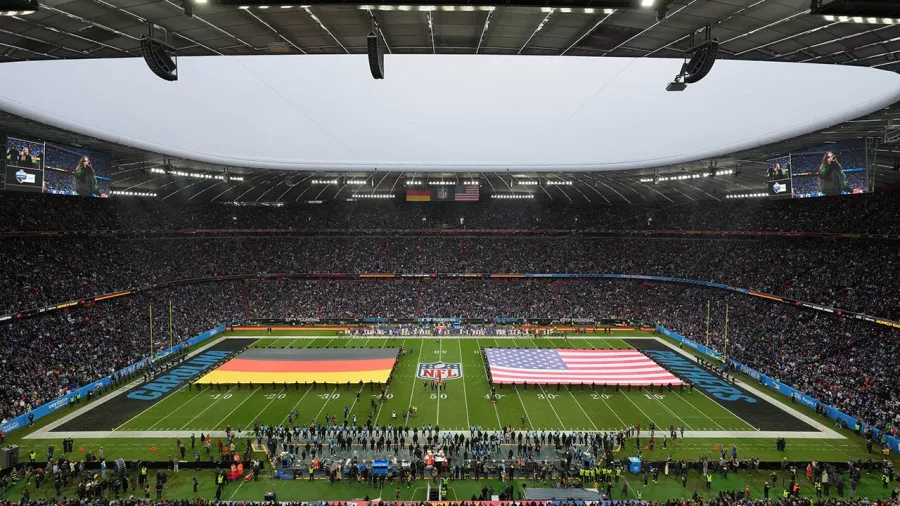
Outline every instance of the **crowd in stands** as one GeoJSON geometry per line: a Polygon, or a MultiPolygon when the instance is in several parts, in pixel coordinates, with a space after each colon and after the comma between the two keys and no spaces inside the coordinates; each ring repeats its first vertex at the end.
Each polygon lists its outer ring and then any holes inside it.
{"type": "Polygon", "coordinates": [[[749,296],[693,286],[616,280],[487,280],[471,279],[403,280],[281,280],[225,281],[172,287],[98,303],[91,307],[53,313],[6,324],[12,345],[0,348],[0,362],[8,373],[0,387],[0,414],[6,419],[59,396],[67,387],[104,376],[147,355],[149,306],[153,304],[155,349],[169,346],[168,300],[172,300],[174,342],[183,340],[223,322],[260,318],[310,318],[417,317],[622,318],[656,322],[705,344],[707,307],[710,303],[709,343],[715,349],[724,349],[725,311],[728,306],[728,356],[792,385],[824,402],[895,434],[900,424],[900,395],[895,387],[895,358],[900,352],[900,330],[812,311],[749,296]]]}
{"type": "MultiPolygon", "coordinates": [[[[8,313],[151,284],[191,278],[262,273],[578,273],[637,274],[685,278],[722,283],[900,321],[900,248],[891,240],[848,240],[795,238],[719,239],[616,237],[456,237],[412,236],[408,237],[282,237],[189,239],[179,238],[129,239],[90,237],[64,237],[1,239],[5,258],[0,268],[0,313],[8,313]]],[[[448,304],[456,303],[452,294],[443,294],[448,304]]]]}
{"type": "Polygon", "coordinates": [[[7,193],[0,200],[0,231],[41,231],[227,229],[350,229],[359,231],[431,229],[546,229],[589,230],[742,230],[787,232],[899,234],[900,225],[895,218],[900,212],[900,198],[891,193],[854,195],[835,198],[767,201],[750,199],[675,205],[670,203],[637,204],[621,206],[586,206],[556,205],[525,201],[487,200],[477,203],[446,203],[422,205],[391,201],[334,202],[317,205],[288,205],[283,207],[226,205],[222,203],[180,204],[153,199],[86,199],[50,198],[26,194],[7,193]]]}
{"type": "MultiPolygon", "coordinates": [[[[487,203],[412,208],[389,203],[289,208],[236,207],[223,205],[167,206],[152,200],[114,201],[7,195],[0,199],[0,227],[6,230],[115,230],[205,228],[302,228],[323,233],[254,237],[127,234],[123,235],[4,237],[0,279],[0,314],[141,286],[189,278],[283,272],[306,273],[620,273],[677,277],[717,282],[900,320],[900,250],[893,240],[800,238],[660,236],[624,233],[631,230],[707,230],[899,233],[900,198],[888,194],[791,202],[740,202],[703,206],[576,208],[487,203]],[[621,235],[491,234],[397,232],[408,229],[463,227],[467,229],[541,229],[622,230],[621,235]]],[[[900,344],[896,329],[793,308],[753,297],[696,287],[622,281],[457,279],[274,280],[222,281],[163,288],[70,310],[3,324],[5,344],[1,349],[0,418],[7,419],[60,395],[66,389],[106,375],[147,355],[147,309],[153,304],[156,349],[169,344],[168,300],[173,300],[173,339],[177,342],[223,322],[250,318],[459,317],[619,317],[660,323],[689,337],[706,340],[706,303],[711,305],[710,343],[722,350],[725,306],[729,307],[729,355],[881,428],[900,427],[900,396],[890,379],[900,344]]]]}
{"type": "MultiPolygon", "coordinates": [[[[631,500],[623,501],[578,501],[572,500],[546,501],[513,501],[490,503],[511,506],[541,506],[545,504],[552,506],[728,506],[895,506],[899,503],[894,500],[870,500],[866,498],[819,499],[811,502],[808,498],[796,498],[772,500],[750,500],[721,498],[710,500],[672,500],[664,502],[631,500]]],[[[89,501],[75,500],[60,500],[0,501],[0,506],[152,506],[160,504],[171,506],[269,506],[272,502],[236,501],[213,501],[201,499],[168,499],[164,501],[155,501],[146,499],[128,498],[130,499],[89,501]]],[[[374,506],[428,506],[432,503],[421,501],[367,501],[355,500],[351,502],[330,501],[279,502],[284,506],[347,506],[351,504],[374,506]]],[[[482,501],[447,501],[440,503],[444,506],[477,506],[488,503],[482,501]]]]}

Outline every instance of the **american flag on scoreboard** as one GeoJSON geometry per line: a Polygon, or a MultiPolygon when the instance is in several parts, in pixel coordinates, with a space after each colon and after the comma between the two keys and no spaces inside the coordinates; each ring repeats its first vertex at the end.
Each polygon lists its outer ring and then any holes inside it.
{"type": "Polygon", "coordinates": [[[455,190],[455,196],[454,200],[458,202],[479,202],[480,188],[478,185],[467,185],[465,186],[457,186],[455,190]]]}
{"type": "Polygon", "coordinates": [[[504,349],[490,348],[485,350],[493,383],[571,384],[590,383],[613,385],[617,384],[626,385],[681,385],[682,381],[637,350],[583,350],[561,349],[504,349]]]}

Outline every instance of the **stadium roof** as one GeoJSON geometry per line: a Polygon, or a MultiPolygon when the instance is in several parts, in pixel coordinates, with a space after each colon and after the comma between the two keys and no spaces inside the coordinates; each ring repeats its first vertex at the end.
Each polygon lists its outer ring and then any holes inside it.
{"type": "MultiPolygon", "coordinates": [[[[398,6],[364,9],[357,5],[322,5],[240,9],[214,3],[194,5],[194,17],[185,17],[180,1],[143,2],[134,0],[55,0],[44,2],[36,14],[0,18],[0,61],[140,57],[139,37],[147,32],[147,22],[157,26],[157,37],[166,32],[180,55],[351,54],[365,54],[365,40],[374,14],[383,32],[388,53],[503,54],[681,58],[690,34],[709,24],[721,43],[719,59],[828,63],[895,70],[900,47],[900,24],[871,24],[850,19],[844,22],[808,14],[809,0],[676,0],[668,6],[668,16],[658,23],[653,9],[584,12],[583,8],[497,6],[494,10],[462,8],[421,11],[398,6]]],[[[685,202],[720,199],[729,193],[762,191],[766,182],[761,160],[807,147],[855,137],[881,137],[889,120],[900,121],[900,107],[895,105],[871,115],[794,139],[709,160],[653,169],[577,174],[530,174],[535,178],[570,180],[573,184],[535,189],[544,200],[579,203],[685,202]],[[677,180],[656,184],[639,182],[657,175],[703,171],[711,163],[735,174],[697,180],[677,180]]],[[[231,167],[229,173],[244,175],[244,181],[225,184],[220,181],[196,180],[151,172],[158,167],[221,174],[222,167],[115,145],[2,113],[0,125],[7,133],[77,145],[112,153],[117,166],[115,190],[152,191],[174,200],[268,202],[301,202],[307,200],[341,200],[352,195],[354,188],[311,184],[311,179],[373,175],[369,173],[310,172],[300,173],[231,167]]],[[[900,172],[892,170],[900,150],[884,145],[878,151],[875,189],[900,185],[900,172]]],[[[394,192],[416,173],[379,173],[371,192],[394,192]]],[[[453,174],[454,178],[481,176],[483,186],[502,188],[506,178],[494,173],[453,174]]],[[[785,82],[785,86],[803,86],[815,91],[813,84],[785,82]]]]}
{"type": "MultiPolygon", "coordinates": [[[[158,25],[157,36],[167,32],[180,55],[337,54],[366,52],[366,38],[375,15],[382,30],[388,53],[510,54],[643,57],[681,57],[690,33],[712,24],[713,35],[721,41],[719,58],[826,63],[868,66],[895,70],[900,49],[900,26],[893,24],[868,24],[866,19],[838,21],[808,14],[809,0],[674,0],[668,7],[668,17],[657,23],[655,9],[620,9],[610,14],[600,8],[589,11],[576,7],[552,7],[559,2],[540,2],[545,8],[504,6],[500,1],[494,10],[481,10],[475,6],[421,11],[418,6],[335,4],[293,5],[243,9],[214,2],[194,5],[194,17],[185,17],[180,0],[149,2],[138,0],[48,0],[33,15],[5,17],[0,24],[0,61],[40,59],[140,57],[139,38],[147,32],[147,23],[158,25]]],[[[593,5],[597,2],[565,2],[569,5],[593,5]]]]}
{"type": "MultiPolygon", "coordinates": [[[[169,201],[266,203],[271,202],[292,203],[343,200],[357,193],[403,193],[407,179],[464,181],[477,177],[485,189],[503,193],[512,193],[507,184],[516,175],[488,172],[443,174],[406,172],[342,172],[320,171],[305,172],[252,169],[232,167],[227,170],[230,175],[243,177],[243,181],[225,182],[220,180],[198,179],[157,172],[165,169],[190,173],[223,174],[223,167],[182,159],[170,158],[136,149],[115,145],[0,112],[0,125],[5,131],[29,138],[53,141],[111,153],[115,166],[113,190],[139,192],[153,192],[169,201]],[[376,186],[332,185],[312,184],[313,180],[326,180],[344,177],[341,181],[364,178],[374,182],[376,186]]],[[[881,138],[889,121],[900,124],[900,103],[881,111],[831,128],[778,143],[717,158],[655,169],[572,173],[529,173],[520,179],[571,181],[572,185],[516,187],[515,193],[530,192],[540,200],[568,204],[611,204],[682,203],[723,200],[730,193],[752,193],[766,191],[765,160],[807,148],[859,137],[881,138]],[[729,175],[655,183],[641,181],[657,176],[705,173],[712,162],[720,170],[733,170],[729,175]]],[[[878,147],[874,174],[875,190],[900,189],[900,171],[894,170],[894,159],[900,159],[900,146],[883,144],[878,147]]]]}

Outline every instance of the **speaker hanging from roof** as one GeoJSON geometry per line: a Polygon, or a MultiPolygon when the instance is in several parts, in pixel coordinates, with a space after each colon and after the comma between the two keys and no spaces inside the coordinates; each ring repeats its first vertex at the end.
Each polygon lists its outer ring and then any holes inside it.
{"type": "Polygon", "coordinates": [[[165,42],[151,36],[143,35],[140,40],[142,55],[151,71],[159,77],[168,81],[177,81],[177,62],[174,48],[165,42]]]}
{"type": "Polygon", "coordinates": [[[683,91],[690,84],[698,82],[708,75],[716,61],[719,45],[718,39],[711,37],[711,30],[709,24],[704,29],[705,36],[703,41],[695,45],[695,34],[692,33],[689,40],[689,46],[686,51],[687,55],[680,71],[673,81],[667,87],[667,91],[683,91]]]}
{"type": "Polygon", "coordinates": [[[367,49],[369,65],[373,79],[384,79],[384,45],[381,43],[380,32],[377,27],[367,35],[367,49]]]}

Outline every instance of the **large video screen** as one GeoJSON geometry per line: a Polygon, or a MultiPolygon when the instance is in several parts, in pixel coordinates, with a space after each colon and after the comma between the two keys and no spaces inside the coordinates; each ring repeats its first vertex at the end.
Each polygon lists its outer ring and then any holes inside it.
{"type": "Polygon", "coordinates": [[[44,191],[48,193],[89,197],[100,197],[105,198],[109,196],[111,184],[109,159],[105,155],[89,150],[68,146],[46,143],[44,166],[44,191]]]}
{"type": "Polygon", "coordinates": [[[7,137],[7,151],[5,159],[5,170],[4,181],[6,190],[37,192],[41,192],[43,187],[43,168],[42,163],[44,155],[44,143],[7,137]]]}
{"type": "Polygon", "coordinates": [[[790,153],[790,171],[793,188],[793,196],[799,198],[866,193],[867,189],[867,172],[865,142],[863,139],[825,145],[798,153],[790,153]]]}
{"type": "Polygon", "coordinates": [[[781,157],[767,160],[767,166],[766,170],[768,191],[769,195],[778,196],[792,196],[791,174],[790,170],[791,158],[790,156],[781,157]]]}

